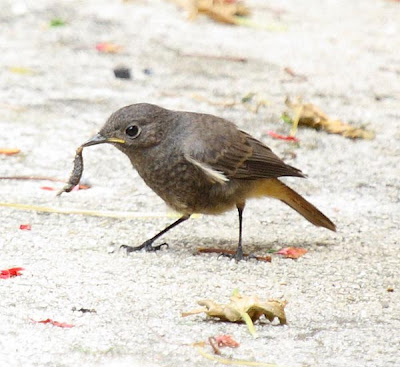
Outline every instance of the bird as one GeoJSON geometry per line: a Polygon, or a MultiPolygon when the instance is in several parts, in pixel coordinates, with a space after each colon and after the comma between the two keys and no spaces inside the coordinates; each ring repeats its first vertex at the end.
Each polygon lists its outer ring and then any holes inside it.
{"type": "Polygon", "coordinates": [[[237,261],[245,258],[242,241],[244,208],[248,199],[267,197],[277,199],[289,206],[314,225],[336,232],[336,225],[311,203],[279,179],[284,176],[305,177],[302,171],[285,163],[263,143],[237,127],[233,122],[210,114],[171,110],[147,103],[137,103],[123,107],[112,113],[98,133],[81,146],[85,147],[106,143],[111,144],[127,156],[133,167],[148,186],[170,207],[181,215],[177,220],[138,246],[123,246],[128,253],[139,250],[154,251],[159,250],[162,245],[154,246],[154,241],[173,228],[187,220],[195,213],[210,215],[217,215],[237,208],[239,223],[239,237],[236,251],[231,257],[237,261]]]}

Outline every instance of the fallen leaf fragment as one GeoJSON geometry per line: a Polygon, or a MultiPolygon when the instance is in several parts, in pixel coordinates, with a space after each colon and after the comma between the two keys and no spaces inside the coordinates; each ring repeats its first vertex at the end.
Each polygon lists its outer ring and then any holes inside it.
{"type": "Polygon", "coordinates": [[[331,119],[318,107],[310,103],[305,104],[299,99],[293,102],[288,97],[284,103],[292,110],[289,113],[294,126],[294,130],[297,128],[297,124],[311,127],[317,129],[323,129],[329,133],[338,134],[348,138],[355,139],[360,138],[370,140],[374,138],[375,134],[371,131],[360,128],[354,127],[347,123],[340,120],[335,120],[331,119]]]}
{"type": "Polygon", "coordinates": [[[233,337],[229,335],[223,334],[224,335],[219,335],[214,337],[218,347],[225,347],[236,348],[240,346],[240,345],[237,341],[233,339],[233,337]]]}
{"type": "Polygon", "coordinates": [[[34,320],[31,320],[36,323],[46,324],[50,324],[57,327],[66,328],[71,328],[75,326],[72,324],[65,323],[52,320],[53,319],[48,318],[48,319],[38,321],[34,320]]]}
{"type": "Polygon", "coordinates": [[[55,18],[50,21],[50,27],[58,27],[66,25],[66,21],[60,18],[55,18]]]}
{"type": "Polygon", "coordinates": [[[86,184],[81,184],[77,185],[77,188],[80,190],[86,190],[91,188],[91,186],[86,184]]]}
{"type": "Polygon", "coordinates": [[[307,79],[307,77],[305,75],[299,74],[295,72],[289,67],[285,67],[283,70],[289,75],[293,78],[297,78],[299,80],[306,81],[307,79]]]}
{"type": "Polygon", "coordinates": [[[210,337],[209,336],[208,341],[214,352],[214,354],[222,355],[221,354],[221,352],[219,348],[215,339],[215,337],[210,337]]]}
{"type": "Polygon", "coordinates": [[[251,334],[255,337],[256,333],[253,323],[259,319],[263,314],[269,321],[273,321],[276,316],[279,320],[280,324],[286,324],[286,318],[284,308],[287,301],[270,300],[262,301],[256,296],[241,296],[237,291],[235,294],[230,297],[230,303],[225,305],[219,304],[210,299],[198,301],[199,306],[205,306],[201,309],[194,310],[181,314],[184,317],[204,312],[209,316],[219,318],[220,320],[234,322],[244,322],[246,323],[251,334]]]}
{"type": "Polygon", "coordinates": [[[55,188],[48,186],[42,186],[40,187],[42,190],[49,191],[54,191],[55,189],[55,188]]]}
{"type": "Polygon", "coordinates": [[[103,53],[107,53],[114,54],[121,52],[123,48],[121,45],[119,45],[109,42],[102,42],[96,44],[96,48],[99,52],[103,53]]]}
{"type": "Polygon", "coordinates": [[[282,135],[272,131],[268,131],[267,134],[272,137],[276,139],[284,140],[286,141],[299,142],[299,139],[294,136],[288,135],[282,135]]]}
{"type": "Polygon", "coordinates": [[[14,148],[0,148],[0,154],[7,155],[9,156],[12,155],[18,154],[20,151],[20,149],[14,148]]]}
{"type": "Polygon", "coordinates": [[[21,276],[21,271],[25,270],[24,268],[20,267],[14,267],[16,268],[11,268],[3,270],[0,270],[0,279],[7,279],[12,277],[21,276]]]}
{"type": "Polygon", "coordinates": [[[21,224],[19,228],[22,230],[31,230],[32,227],[31,224],[21,224]]]}
{"type": "Polygon", "coordinates": [[[176,4],[189,12],[189,19],[193,20],[199,14],[203,14],[218,22],[235,25],[240,25],[241,17],[247,17],[250,13],[249,9],[240,1],[212,0],[171,0],[176,4]]]}
{"type": "Polygon", "coordinates": [[[282,248],[282,249],[276,252],[276,254],[282,255],[287,258],[297,259],[297,258],[301,257],[308,252],[308,250],[304,248],[292,247],[285,247],[287,248],[282,248]]]}

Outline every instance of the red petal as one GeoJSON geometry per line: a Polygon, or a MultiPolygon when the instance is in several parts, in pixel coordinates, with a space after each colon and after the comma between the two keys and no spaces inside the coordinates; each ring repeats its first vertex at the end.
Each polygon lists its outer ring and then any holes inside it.
{"type": "Polygon", "coordinates": [[[21,224],[19,228],[22,230],[31,230],[32,227],[31,224],[21,224]]]}
{"type": "Polygon", "coordinates": [[[54,326],[64,328],[71,328],[75,326],[72,324],[63,323],[56,321],[53,320],[49,318],[47,319],[38,321],[34,320],[31,320],[36,323],[48,324],[48,323],[54,326]]]}
{"type": "Polygon", "coordinates": [[[7,279],[13,277],[19,276],[23,275],[19,272],[25,270],[24,268],[20,267],[15,267],[17,268],[13,268],[2,270],[0,272],[0,279],[7,279]]]}
{"type": "Polygon", "coordinates": [[[289,141],[298,142],[299,140],[299,139],[293,136],[282,135],[272,131],[268,131],[267,134],[272,137],[278,139],[289,141]]]}
{"type": "Polygon", "coordinates": [[[56,321],[51,321],[52,325],[63,328],[71,328],[75,326],[73,324],[63,323],[56,321]]]}
{"type": "Polygon", "coordinates": [[[287,258],[291,258],[295,259],[300,257],[307,253],[308,251],[307,249],[294,247],[285,247],[287,248],[282,248],[282,249],[276,252],[276,254],[282,255],[287,258]]]}

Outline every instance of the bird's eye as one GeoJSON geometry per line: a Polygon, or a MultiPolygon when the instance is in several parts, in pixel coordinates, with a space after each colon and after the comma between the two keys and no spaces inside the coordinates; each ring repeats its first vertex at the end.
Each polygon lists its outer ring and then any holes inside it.
{"type": "Polygon", "coordinates": [[[140,128],[136,125],[132,125],[128,127],[127,127],[125,131],[126,135],[127,135],[132,138],[136,138],[140,133],[140,128]]]}

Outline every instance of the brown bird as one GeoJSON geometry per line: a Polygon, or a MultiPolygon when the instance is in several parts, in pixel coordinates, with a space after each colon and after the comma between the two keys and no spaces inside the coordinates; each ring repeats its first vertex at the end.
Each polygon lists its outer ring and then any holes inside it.
{"type": "Polygon", "coordinates": [[[237,250],[233,258],[238,261],[243,259],[242,240],[242,216],[247,199],[267,196],[280,200],[295,210],[313,224],[335,231],[335,224],[314,206],[277,178],[283,176],[305,177],[300,170],[286,164],[265,145],[250,135],[240,130],[231,122],[213,115],[169,110],[150,104],[141,103],[123,107],[112,114],[98,134],[82,145],[87,146],[104,143],[110,143],[127,155],[133,166],[149,187],[157,194],[173,209],[182,214],[179,219],[139,246],[135,247],[124,246],[128,252],[144,249],[148,251],[156,251],[163,245],[153,246],[153,242],[169,230],[188,219],[194,213],[219,214],[237,207],[239,218],[239,238],[237,250]]]}

